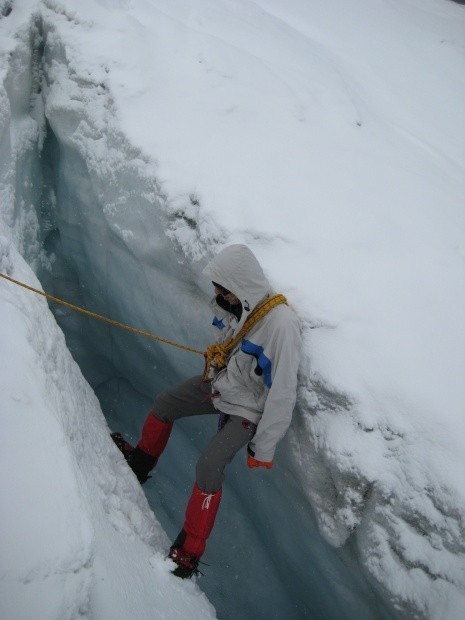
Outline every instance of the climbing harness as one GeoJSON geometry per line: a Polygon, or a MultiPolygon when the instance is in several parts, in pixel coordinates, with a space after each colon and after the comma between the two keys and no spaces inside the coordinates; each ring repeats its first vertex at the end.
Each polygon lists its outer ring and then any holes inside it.
{"type": "Polygon", "coordinates": [[[0,272],[0,277],[13,283],[21,287],[36,293],[54,302],[91,317],[121,328],[131,332],[172,346],[183,350],[201,355],[205,355],[203,351],[183,345],[179,344],[146,331],[140,330],[96,313],[87,310],[79,306],[67,302],[12,278],[0,272]]]}
{"type": "Polygon", "coordinates": [[[205,365],[203,381],[207,381],[211,380],[209,377],[211,369],[218,371],[225,367],[229,356],[243,338],[252,328],[255,324],[259,321],[275,307],[281,304],[287,304],[287,300],[285,296],[281,294],[276,294],[263,302],[254,309],[236,336],[224,343],[214,343],[208,346],[205,354],[205,365]]]}

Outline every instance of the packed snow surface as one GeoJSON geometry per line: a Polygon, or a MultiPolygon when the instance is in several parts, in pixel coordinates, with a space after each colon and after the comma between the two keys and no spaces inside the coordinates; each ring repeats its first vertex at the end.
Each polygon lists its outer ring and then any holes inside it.
{"type": "MultiPolygon", "coordinates": [[[[291,430],[262,486],[289,481],[279,507],[279,531],[287,542],[286,512],[300,492],[310,502],[324,543],[343,550],[360,588],[345,611],[334,608],[331,617],[376,617],[377,608],[368,595],[370,583],[393,615],[459,620],[465,613],[465,380],[465,112],[465,7],[447,0],[332,0],[328,2],[287,0],[0,0],[0,272],[39,288],[56,291],[72,302],[201,350],[208,342],[208,284],[200,275],[205,262],[223,246],[240,241],[252,247],[276,289],[285,294],[302,320],[303,349],[297,406],[291,430]]],[[[97,397],[125,383],[144,400],[154,391],[202,369],[200,358],[88,323],[84,329],[71,312],[59,309],[53,317],[44,299],[0,279],[1,420],[2,559],[0,565],[0,609],[2,618],[210,618],[217,614],[197,583],[177,581],[165,556],[170,540],[110,438],[97,397]],[[70,352],[86,367],[86,382],[70,352]]],[[[258,527],[246,553],[276,562],[275,537],[264,544],[258,527]]],[[[227,583],[229,618],[248,617],[238,586],[233,579],[227,583]]],[[[175,470],[185,454],[201,450],[184,436],[166,461],[175,470]]],[[[245,499],[230,511],[253,510],[250,520],[262,518],[267,507],[245,499]]],[[[243,466],[231,475],[238,490],[248,473],[243,466]]],[[[344,586],[335,578],[335,592],[344,601],[344,586]]],[[[281,562],[294,563],[295,546],[281,562]]],[[[339,570],[327,551],[329,572],[339,570]]],[[[220,557],[236,553],[225,543],[220,557]]],[[[135,435],[145,412],[132,422],[135,435]]],[[[267,582],[256,581],[266,599],[267,582]]],[[[181,469],[184,487],[192,484],[181,469]]]]}

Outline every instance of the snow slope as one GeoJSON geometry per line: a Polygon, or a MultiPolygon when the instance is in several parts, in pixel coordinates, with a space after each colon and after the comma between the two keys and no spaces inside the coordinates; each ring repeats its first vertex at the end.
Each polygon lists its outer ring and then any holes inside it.
{"type": "MultiPolygon", "coordinates": [[[[42,298],[34,298],[10,288],[2,291],[2,309],[1,337],[4,362],[1,377],[3,446],[2,455],[2,544],[0,612],[4,619],[122,618],[134,617],[141,618],[166,617],[186,618],[195,610],[196,617],[215,618],[214,610],[193,584],[182,584],[168,572],[173,564],[163,558],[168,541],[151,511],[137,482],[128,472],[117,451],[108,441],[107,429],[97,399],[85,381],[66,347],[63,336],[42,298]]],[[[39,285],[22,259],[2,236],[1,253],[1,270],[33,284],[39,285]]]]}
{"type": "MultiPolygon", "coordinates": [[[[42,249],[45,225],[36,201],[37,189],[23,184],[19,171],[35,160],[51,127],[64,163],[57,188],[79,187],[86,234],[79,233],[82,214],[65,213],[62,233],[76,264],[95,251],[95,273],[81,273],[85,301],[101,299],[102,290],[120,300],[119,312],[137,325],[150,326],[152,301],[163,334],[170,334],[170,309],[182,294],[179,317],[186,330],[174,338],[199,347],[205,333],[197,330],[207,286],[198,277],[205,260],[225,244],[242,240],[253,248],[275,286],[287,295],[303,320],[304,342],[298,406],[290,436],[294,457],[289,465],[312,501],[322,535],[333,545],[354,544],[366,574],[400,614],[461,619],[465,610],[463,401],[465,359],[464,216],[464,8],[446,0],[300,2],[296,0],[216,1],[209,0],[93,1],[49,0],[43,3],[20,0],[0,22],[4,90],[1,109],[2,269],[33,281],[17,250],[36,271],[48,272],[50,257],[42,249]],[[119,274],[127,256],[144,270],[131,302],[119,274]],[[68,180],[82,161],[92,181],[73,186],[68,180]],[[142,189],[126,185],[130,175],[139,177],[142,189]],[[40,50],[45,45],[41,62],[29,50],[40,50]],[[110,262],[105,250],[110,238],[113,250],[110,262]]],[[[8,421],[11,455],[24,481],[23,505],[34,490],[14,443],[21,433],[52,484],[56,520],[51,522],[48,500],[38,500],[46,531],[53,538],[58,525],[72,518],[82,555],[75,560],[76,538],[63,532],[62,570],[53,573],[54,558],[44,560],[35,535],[28,546],[38,551],[5,574],[6,591],[11,580],[40,590],[43,574],[50,580],[50,606],[72,604],[87,611],[110,602],[104,587],[91,586],[92,578],[117,569],[98,548],[135,558],[121,538],[135,543],[167,589],[175,587],[208,614],[212,610],[191,584],[173,584],[161,559],[150,560],[167,542],[108,442],[96,401],[78,375],[44,303],[1,284],[3,357],[8,354],[12,378],[3,375],[2,417],[21,413],[21,420],[8,421]],[[52,463],[36,448],[32,402],[48,421],[42,424],[52,463]],[[68,584],[72,592],[58,597],[55,579],[68,584]],[[43,354],[51,338],[57,342],[52,355],[43,354]],[[102,514],[110,515],[110,526],[102,527],[102,514]]],[[[142,357],[134,351],[131,381],[145,386],[151,381],[142,357]]],[[[30,518],[15,530],[20,505],[12,504],[10,541],[32,526],[30,518]]],[[[179,364],[187,373],[189,363],[166,351],[162,373],[179,364]]],[[[144,585],[149,609],[161,594],[144,585]]],[[[136,567],[135,571],[146,585],[154,575],[136,567]]],[[[18,496],[8,479],[1,483],[8,496],[18,496]]],[[[51,213],[57,197],[41,197],[51,213]]]]}

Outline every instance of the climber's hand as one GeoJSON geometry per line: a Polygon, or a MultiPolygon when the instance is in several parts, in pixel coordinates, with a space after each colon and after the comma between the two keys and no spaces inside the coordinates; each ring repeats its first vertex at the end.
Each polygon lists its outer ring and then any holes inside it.
{"type": "Polygon", "coordinates": [[[253,468],[264,467],[268,469],[271,469],[273,465],[273,461],[266,462],[260,461],[256,459],[248,453],[247,458],[247,463],[248,467],[252,469],[253,468]]]}

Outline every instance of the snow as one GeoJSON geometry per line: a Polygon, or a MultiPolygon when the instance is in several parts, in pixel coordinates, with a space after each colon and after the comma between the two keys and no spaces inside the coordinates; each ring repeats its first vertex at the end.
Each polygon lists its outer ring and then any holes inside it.
{"type": "MultiPolygon", "coordinates": [[[[168,542],[136,482],[127,476],[124,465],[107,438],[106,427],[97,399],[85,381],[65,345],[64,338],[42,298],[29,298],[28,293],[7,289],[1,292],[4,308],[1,330],[2,345],[8,353],[1,376],[3,429],[7,432],[2,453],[2,496],[8,500],[3,504],[2,532],[1,609],[3,618],[23,618],[128,617],[153,618],[153,609],[161,609],[159,617],[186,618],[193,606],[201,617],[215,617],[214,611],[202,595],[192,587],[181,589],[169,572],[171,561],[165,561],[161,551],[168,542]],[[166,609],[166,597],[176,598],[176,604],[166,609]]],[[[2,240],[2,269],[39,285],[20,256],[2,240]]]]}
{"type": "MultiPolygon", "coordinates": [[[[297,411],[275,468],[262,482],[264,504],[281,492],[272,485],[293,481],[286,506],[311,501],[321,536],[358,566],[344,573],[328,546],[317,554],[337,577],[334,596],[349,600],[350,578],[356,581],[351,617],[374,617],[380,612],[368,593],[370,583],[392,613],[431,618],[462,618],[465,610],[464,509],[465,295],[463,285],[465,253],[464,7],[446,0],[300,2],[296,0],[195,0],[80,0],[18,0],[0,3],[0,116],[1,272],[47,290],[88,308],[199,349],[208,343],[207,284],[200,275],[207,258],[230,242],[245,242],[253,249],[273,284],[287,296],[303,321],[303,348],[297,411]]],[[[215,617],[215,612],[197,584],[176,581],[164,556],[170,540],[157,519],[170,520],[147,490],[152,509],[111,442],[100,406],[125,383],[142,405],[157,390],[199,370],[196,357],[85,322],[63,309],[51,315],[44,300],[1,280],[2,418],[6,437],[1,455],[5,545],[1,567],[2,616],[11,618],[148,617],[215,617]]],[[[187,427],[160,467],[159,488],[173,494],[173,506],[186,502],[167,470],[177,468],[182,487],[191,485],[192,470],[178,464],[182,451],[194,460],[202,441],[188,439],[198,426],[187,427]]],[[[267,546],[238,512],[244,538],[254,531],[257,554],[266,563],[267,546]]],[[[244,605],[232,583],[225,595],[232,618],[244,605]]],[[[234,477],[248,475],[235,469],[228,480],[232,496],[249,505],[234,477]]],[[[145,413],[130,421],[110,412],[111,424],[124,422],[135,436],[145,413]]],[[[281,613],[289,617],[285,593],[293,588],[279,572],[272,578],[282,582],[281,613]]],[[[303,510],[299,525],[313,542],[313,517],[303,510]]],[[[327,608],[325,617],[343,617],[342,607],[327,608]]],[[[253,517],[263,519],[258,506],[252,505],[253,517]]],[[[239,511],[232,500],[224,510],[239,511]]]]}

